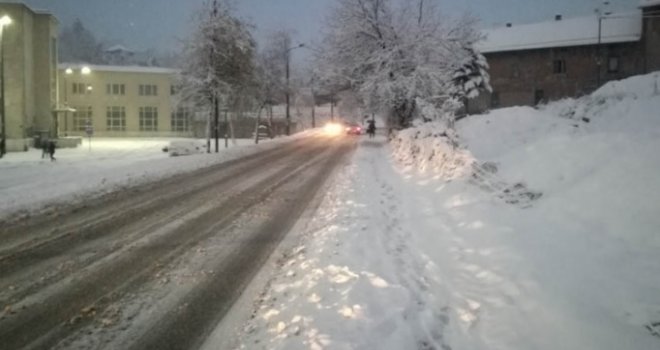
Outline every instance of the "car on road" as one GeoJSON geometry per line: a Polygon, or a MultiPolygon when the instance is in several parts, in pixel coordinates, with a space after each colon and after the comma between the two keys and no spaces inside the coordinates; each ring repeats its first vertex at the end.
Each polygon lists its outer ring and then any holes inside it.
{"type": "Polygon", "coordinates": [[[348,122],[346,123],[345,124],[345,129],[347,134],[350,135],[360,135],[364,132],[362,126],[357,123],[352,122],[348,122]]]}

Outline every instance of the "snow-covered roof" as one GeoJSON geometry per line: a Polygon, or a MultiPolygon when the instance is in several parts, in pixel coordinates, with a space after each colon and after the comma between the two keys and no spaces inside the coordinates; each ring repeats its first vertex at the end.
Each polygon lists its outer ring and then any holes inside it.
{"type": "MultiPolygon", "coordinates": [[[[485,39],[477,44],[477,48],[484,53],[500,52],[522,50],[589,45],[598,44],[598,34],[599,21],[597,16],[583,17],[557,20],[538,23],[518,25],[514,24],[510,27],[502,27],[483,31],[485,39]]],[[[602,44],[640,41],[642,34],[642,16],[640,11],[634,13],[618,14],[610,15],[602,20],[601,42],[602,44]]]]}
{"type": "Polygon", "coordinates": [[[62,63],[58,65],[60,69],[64,69],[71,68],[75,70],[80,69],[84,67],[89,67],[93,73],[95,71],[111,72],[134,73],[143,73],[166,74],[176,74],[180,71],[175,69],[170,68],[158,67],[132,66],[123,66],[101,65],[88,65],[76,63],[77,64],[62,63]]]}
{"type": "Polygon", "coordinates": [[[121,45],[115,45],[103,50],[106,52],[126,52],[133,53],[134,51],[127,48],[121,45]]]}
{"type": "Polygon", "coordinates": [[[644,8],[645,7],[656,6],[660,5],[660,0],[640,0],[640,7],[644,8]]]}

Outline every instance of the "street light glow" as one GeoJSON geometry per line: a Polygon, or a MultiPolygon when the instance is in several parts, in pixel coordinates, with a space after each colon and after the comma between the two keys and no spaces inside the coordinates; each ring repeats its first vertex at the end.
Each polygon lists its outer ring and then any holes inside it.
{"type": "Polygon", "coordinates": [[[73,69],[69,67],[69,69],[68,67],[65,71],[65,74],[69,75],[73,74],[73,69]]]}
{"type": "Polygon", "coordinates": [[[12,19],[7,15],[5,15],[0,18],[0,26],[4,26],[8,25],[12,23],[12,19]]]}
{"type": "Polygon", "coordinates": [[[91,69],[87,66],[83,66],[81,70],[81,72],[83,75],[87,75],[91,73],[91,69]]]}

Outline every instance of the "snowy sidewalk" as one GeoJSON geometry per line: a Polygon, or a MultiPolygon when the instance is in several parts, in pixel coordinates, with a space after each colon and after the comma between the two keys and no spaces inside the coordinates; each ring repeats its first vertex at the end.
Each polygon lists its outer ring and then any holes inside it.
{"type": "Polygon", "coordinates": [[[388,161],[386,141],[380,138],[375,141],[363,140],[352,165],[339,175],[334,188],[330,191],[301,246],[283,263],[281,273],[270,282],[268,290],[261,297],[259,311],[256,318],[246,327],[242,348],[285,349],[375,349],[440,348],[443,343],[443,330],[449,320],[448,311],[438,299],[445,299],[429,284],[434,282],[420,273],[424,268],[423,262],[410,245],[410,239],[413,233],[407,229],[406,213],[401,204],[400,177],[394,173],[388,161]]]}
{"type": "Polygon", "coordinates": [[[257,302],[257,312],[243,329],[240,348],[249,349],[651,349],[656,349],[660,341],[643,326],[660,318],[660,289],[657,282],[660,266],[653,249],[626,245],[621,249],[608,237],[601,237],[577,216],[565,213],[547,216],[561,204],[554,201],[525,209],[507,204],[465,180],[446,182],[400,170],[392,163],[388,146],[382,138],[372,142],[364,138],[351,165],[340,174],[298,248],[281,262],[281,267],[257,302]]]}

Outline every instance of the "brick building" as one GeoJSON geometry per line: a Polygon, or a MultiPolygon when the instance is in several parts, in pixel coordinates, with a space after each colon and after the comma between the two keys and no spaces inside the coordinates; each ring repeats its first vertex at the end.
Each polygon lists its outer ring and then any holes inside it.
{"type": "Polygon", "coordinates": [[[522,25],[508,24],[504,27],[485,31],[486,39],[478,46],[489,62],[493,94],[485,94],[469,102],[469,112],[479,112],[487,109],[517,105],[533,105],[543,102],[590,93],[605,82],[660,70],[660,0],[641,0],[640,10],[636,12],[566,19],[558,14],[553,21],[522,25]]]}

